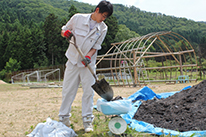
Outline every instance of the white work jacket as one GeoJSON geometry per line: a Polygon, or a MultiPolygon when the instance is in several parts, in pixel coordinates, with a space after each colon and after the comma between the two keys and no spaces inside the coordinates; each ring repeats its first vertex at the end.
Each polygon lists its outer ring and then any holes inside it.
{"type": "MultiPolygon", "coordinates": [[[[62,27],[62,30],[69,30],[72,32],[76,39],[76,44],[80,49],[83,52],[84,56],[93,48],[94,49],[99,50],[101,49],[101,45],[106,35],[107,31],[107,25],[103,22],[97,23],[91,31],[90,30],[90,26],[89,22],[91,17],[91,14],[80,14],[78,13],[71,17],[71,18],[67,23],[67,24],[62,27]]],[[[81,62],[82,59],[78,52],[74,46],[75,45],[70,44],[65,54],[68,59],[73,65],[77,65],[79,67],[84,67],[84,66],[81,62]]],[[[95,66],[97,54],[97,52],[91,57],[91,61],[90,65],[94,65],[95,66]]],[[[74,41],[74,37],[70,40],[74,41]]]]}

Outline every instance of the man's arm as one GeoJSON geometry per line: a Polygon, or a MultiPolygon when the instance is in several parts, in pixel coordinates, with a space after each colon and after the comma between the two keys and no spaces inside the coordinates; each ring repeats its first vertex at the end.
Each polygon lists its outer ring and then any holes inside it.
{"type": "Polygon", "coordinates": [[[87,54],[84,59],[81,60],[83,65],[84,65],[86,68],[88,64],[91,63],[91,58],[95,53],[96,51],[97,50],[92,48],[87,54]]]}
{"type": "Polygon", "coordinates": [[[86,56],[92,57],[96,52],[97,50],[92,48],[87,54],[86,56]]]}
{"type": "Polygon", "coordinates": [[[64,34],[65,30],[62,30],[61,32],[61,36],[64,37],[65,37],[64,34]]]}

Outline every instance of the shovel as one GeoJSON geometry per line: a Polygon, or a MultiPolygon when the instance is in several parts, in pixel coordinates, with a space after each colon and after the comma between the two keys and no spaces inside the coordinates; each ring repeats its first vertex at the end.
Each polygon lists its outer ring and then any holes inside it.
{"type": "MultiPolygon", "coordinates": [[[[95,81],[96,81],[94,85],[92,85],[92,87],[99,96],[108,101],[112,100],[113,98],[113,91],[110,85],[109,84],[104,78],[99,81],[94,73],[92,69],[88,64],[87,67],[92,74],[95,79],[95,81]]],[[[82,59],[86,59],[85,58],[82,52],[76,44],[77,43],[75,43],[72,41],[68,39],[67,39],[70,43],[74,45],[80,55],[82,59]]],[[[74,37],[74,41],[75,41],[75,37],[73,36],[74,37]]]]}

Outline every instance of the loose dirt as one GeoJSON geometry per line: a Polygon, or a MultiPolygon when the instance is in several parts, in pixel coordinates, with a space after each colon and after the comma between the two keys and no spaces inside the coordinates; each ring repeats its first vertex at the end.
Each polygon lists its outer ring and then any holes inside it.
{"type": "Polygon", "coordinates": [[[186,90],[176,93],[173,95],[165,99],[159,99],[155,98],[151,100],[143,101],[133,118],[139,121],[142,121],[147,122],[154,125],[154,126],[163,128],[170,129],[182,132],[184,131],[201,130],[206,130],[206,79],[198,84],[186,90]]]}
{"type": "Polygon", "coordinates": [[[1,80],[0,79],[0,84],[7,84],[7,83],[1,80]]]}

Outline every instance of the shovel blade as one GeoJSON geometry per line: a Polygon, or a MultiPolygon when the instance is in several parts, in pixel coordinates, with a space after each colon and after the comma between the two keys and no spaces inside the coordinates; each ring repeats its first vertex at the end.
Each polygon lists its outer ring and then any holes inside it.
{"type": "Polygon", "coordinates": [[[100,96],[104,99],[108,101],[109,101],[113,99],[113,91],[111,87],[107,81],[103,78],[104,79],[99,80],[101,81],[96,81],[94,85],[92,85],[92,87],[99,96],[100,96]]]}

